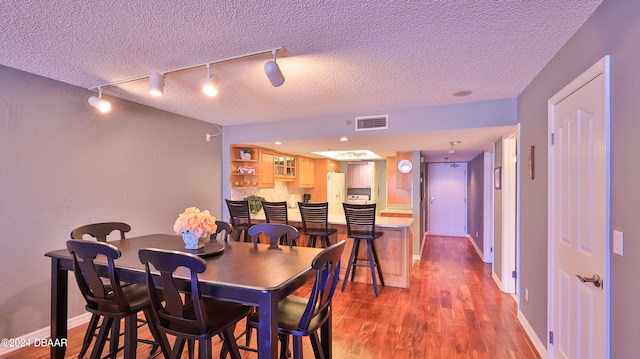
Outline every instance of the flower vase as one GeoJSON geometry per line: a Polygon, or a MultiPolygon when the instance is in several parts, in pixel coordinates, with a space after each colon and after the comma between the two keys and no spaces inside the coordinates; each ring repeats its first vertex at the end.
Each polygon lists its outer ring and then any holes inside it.
{"type": "Polygon", "coordinates": [[[188,231],[182,233],[182,237],[185,244],[185,249],[197,250],[198,249],[202,248],[205,244],[206,236],[204,237],[196,237],[196,235],[192,232],[188,231]]]}

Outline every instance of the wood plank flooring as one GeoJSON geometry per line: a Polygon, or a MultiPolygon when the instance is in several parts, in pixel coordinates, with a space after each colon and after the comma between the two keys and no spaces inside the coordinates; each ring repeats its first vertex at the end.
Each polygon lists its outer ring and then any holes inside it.
{"type": "MultiPolygon", "coordinates": [[[[464,358],[539,358],[516,318],[516,304],[511,296],[500,292],[491,277],[491,266],[482,262],[467,238],[431,236],[427,237],[422,259],[413,264],[409,289],[381,287],[380,297],[375,298],[371,284],[349,283],[344,293],[337,290],[333,304],[334,315],[333,320],[334,329],[333,352],[337,359],[464,358]]],[[[2,359],[22,359],[49,358],[49,348],[32,348],[18,350],[0,357],[2,359]]],[[[86,326],[70,329],[67,358],[76,358],[86,326]]],[[[139,345],[138,358],[146,358],[149,352],[149,345],[139,345]]],[[[305,338],[305,358],[313,358],[313,351],[305,338]]],[[[218,357],[221,342],[214,338],[214,358],[218,357]]],[[[241,350],[242,358],[255,359],[257,354],[241,350]]],[[[147,328],[140,331],[140,337],[150,337],[147,328]]],[[[300,295],[308,293],[309,287],[300,289],[300,295]]],[[[242,321],[238,326],[238,333],[244,326],[242,321]]],[[[185,352],[182,358],[188,358],[185,352]]]]}

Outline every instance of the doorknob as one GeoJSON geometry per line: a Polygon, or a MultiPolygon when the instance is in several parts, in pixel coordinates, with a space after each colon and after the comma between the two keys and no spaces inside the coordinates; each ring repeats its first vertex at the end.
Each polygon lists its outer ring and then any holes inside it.
{"type": "Polygon", "coordinates": [[[580,275],[576,275],[580,280],[581,282],[586,283],[593,283],[595,287],[600,287],[602,283],[602,281],[598,274],[594,274],[591,278],[587,278],[580,275]]]}
{"type": "Polygon", "coordinates": [[[431,195],[429,201],[431,204],[434,203],[435,199],[435,196],[433,195],[431,195]]]}

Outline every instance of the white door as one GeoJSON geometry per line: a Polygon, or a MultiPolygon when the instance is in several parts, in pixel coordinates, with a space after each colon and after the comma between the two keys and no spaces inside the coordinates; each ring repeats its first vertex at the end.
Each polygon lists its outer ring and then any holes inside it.
{"type": "Polygon", "coordinates": [[[429,207],[428,212],[429,223],[428,224],[428,232],[432,235],[455,236],[467,236],[467,165],[464,163],[434,163],[428,165],[428,194],[427,199],[429,207]]]}
{"type": "Polygon", "coordinates": [[[609,233],[609,165],[608,58],[606,57],[549,100],[549,127],[551,143],[549,149],[549,287],[549,324],[553,339],[549,347],[550,358],[609,358],[609,339],[607,302],[610,285],[608,279],[609,233]],[[598,283],[583,282],[578,276],[591,279],[595,274],[603,280],[598,283]]]}

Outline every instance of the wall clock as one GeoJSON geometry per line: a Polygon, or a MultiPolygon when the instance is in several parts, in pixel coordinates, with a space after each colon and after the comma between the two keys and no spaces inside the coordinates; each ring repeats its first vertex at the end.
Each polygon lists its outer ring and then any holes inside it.
{"type": "Polygon", "coordinates": [[[398,167],[398,171],[405,174],[411,172],[412,168],[412,163],[411,161],[406,159],[403,159],[399,161],[397,167],[398,167]]]}

